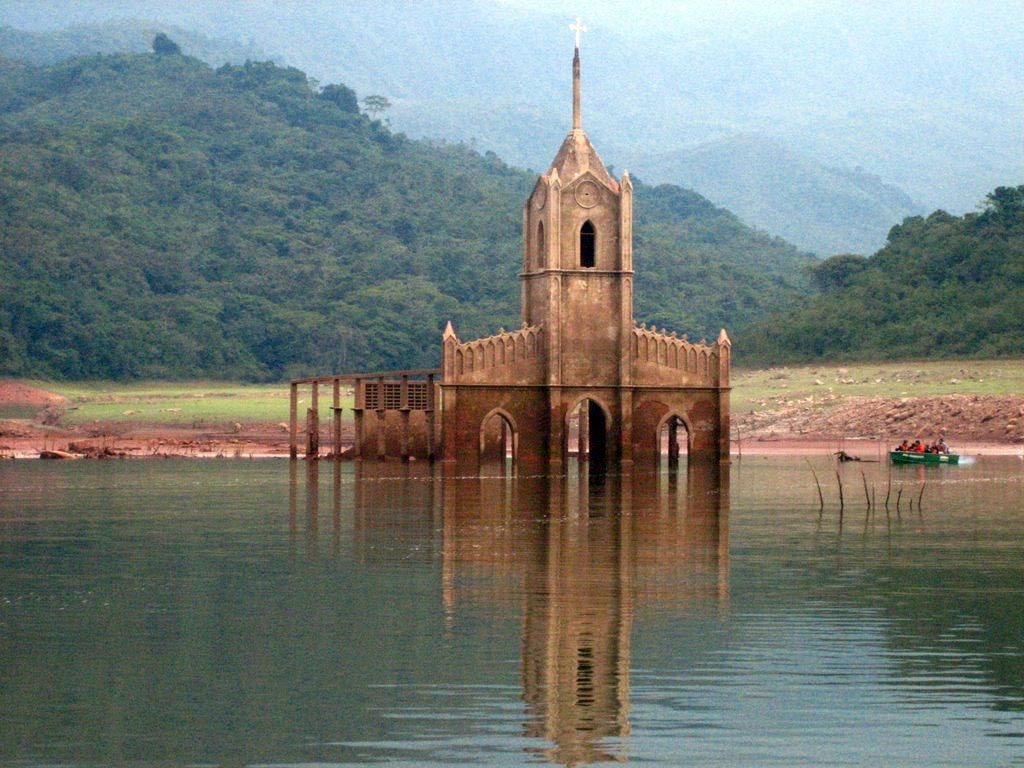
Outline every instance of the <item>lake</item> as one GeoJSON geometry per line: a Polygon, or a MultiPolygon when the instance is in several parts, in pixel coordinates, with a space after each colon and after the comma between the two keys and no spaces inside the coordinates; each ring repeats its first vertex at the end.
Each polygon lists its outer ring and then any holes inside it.
{"type": "Polygon", "coordinates": [[[1003,766],[1024,764],[1024,464],[1016,457],[988,457],[954,467],[923,468],[851,463],[840,466],[844,505],[840,511],[837,469],[827,458],[751,457],[723,469],[697,466],[624,476],[593,476],[572,464],[564,477],[516,476],[496,465],[477,478],[418,464],[211,460],[0,462],[0,764],[12,766],[185,765],[348,765],[378,762],[408,766],[636,763],[711,766],[1003,766]]]}

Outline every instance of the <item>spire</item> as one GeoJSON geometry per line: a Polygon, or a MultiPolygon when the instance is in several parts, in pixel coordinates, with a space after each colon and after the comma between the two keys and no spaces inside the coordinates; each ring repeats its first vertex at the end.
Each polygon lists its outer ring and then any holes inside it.
{"type": "Polygon", "coordinates": [[[549,178],[555,178],[550,174],[556,174],[564,186],[568,186],[585,172],[590,172],[600,182],[617,194],[620,186],[610,175],[581,127],[580,92],[580,34],[587,29],[582,23],[582,19],[578,18],[570,27],[576,36],[573,63],[573,119],[572,128],[563,143],[549,169],[549,178]]]}
{"type": "Polygon", "coordinates": [[[575,23],[570,25],[570,29],[575,33],[575,45],[572,69],[573,77],[573,119],[572,126],[573,130],[581,130],[581,113],[580,104],[581,100],[580,65],[580,47],[581,33],[588,30],[583,24],[581,18],[577,17],[575,23]]]}
{"type": "Polygon", "coordinates": [[[581,130],[581,116],[580,112],[581,96],[580,69],[580,61],[579,48],[577,47],[574,54],[573,61],[573,111],[572,126],[573,130],[581,130]]]}

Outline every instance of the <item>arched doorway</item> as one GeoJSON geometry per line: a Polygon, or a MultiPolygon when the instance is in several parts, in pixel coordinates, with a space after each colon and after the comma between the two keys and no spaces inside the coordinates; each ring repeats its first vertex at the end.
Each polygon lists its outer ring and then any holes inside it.
{"type": "Polygon", "coordinates": [[[481,464],[498,462],[504,465],[514,461],[518,446],[518,431],[513,420],[509,414],[500,409],[495,409],[488,414],[481,423],[479,438],[479,458],[481,464]]]}
{"type": "Polygon", "coordinates": [[[659,423],[657,438],[659,464],[667,463],[669,467],[678,466],[680,457],[685,457],[689,454],[691,439],[691,432],[685,420],[677,414],[670,413],[659,423]]]}
{"type": "Polygon", "coordinates": [[[579,461],[589,461],[592,468],[603,468],[607,466],[608,456],[608,418],[604,409],[596,400],[585,398],[568,411],[566,430],[569,454],[575,453],[579,461]]]}

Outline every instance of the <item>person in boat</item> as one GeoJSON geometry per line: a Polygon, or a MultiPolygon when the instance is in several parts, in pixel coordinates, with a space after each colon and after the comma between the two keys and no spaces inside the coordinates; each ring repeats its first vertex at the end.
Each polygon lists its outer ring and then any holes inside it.
{"type": "Polygon", "coordinates": [[[922,440],[918,439],[915,443],[911,450],[920,453],[924,453],[926,449],[924,444],[922,440]]]}
{"type": "Polygon", "coordinates": [[[936,448],[938,453],[945,454],[949,454],[949,446],[945,443],[944,438],[940,436],[936,444],[936,448]]]}
{"type": "Polygon", "coordinates": [[[895,449],[898,451],[905,452],[911,449],[908,440],[904,439],[900,445],[895,449]]]}

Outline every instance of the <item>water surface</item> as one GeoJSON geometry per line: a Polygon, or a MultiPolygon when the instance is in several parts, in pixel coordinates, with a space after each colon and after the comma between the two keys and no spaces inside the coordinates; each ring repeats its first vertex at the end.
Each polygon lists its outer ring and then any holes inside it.
{"type": "Polygon", "coordinates": [[[1024,763],[1024,468],[1017,458],[987,458],[959,467],[893,469],[877,464],[842,466],[844,506],[840,515],[836,470],[825,457],[812,461],[826,496],[823,511],[805,459],[746,457],[725,472],[704,468],[597,479],[571,466],[566,477],[513,477],[492,466],[485,478],[444,475],[425,466],[261,461],[7,462],[0,465],[0,765],[329,765],[386,762],[399,765],[640,763],[706,765],[1011,765],[1024,763]]]}

